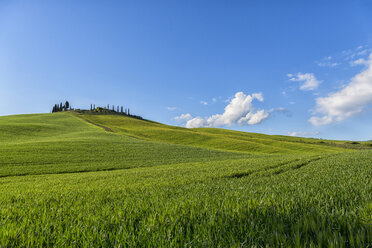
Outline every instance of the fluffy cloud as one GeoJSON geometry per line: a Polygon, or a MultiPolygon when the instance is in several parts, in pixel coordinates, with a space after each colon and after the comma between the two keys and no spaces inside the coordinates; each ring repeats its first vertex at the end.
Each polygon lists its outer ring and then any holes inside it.
{"type": "Polygon", "coordinates": [[[253,125],[258,124],[269,117],[269,113],[264,110],[260,110],[255,113],[249,113],[244,117],[238,120],[238,124],[241,125],[246,125],[244,124],[253,125]]]}
{"type": "Polygon", "coordinates": [[[290,81],[301,82],[300,89],[306,91],[313,90],[317,89],[321,81],[317,80],[313,73],[297,73],[296,75],[290,74],[286,75],[291,79],[289,79],[290,81]]]}
{"type": "Polygon", "coordinates": [[[168,107],[166,108],[170,111],[173,111],[177,109],[177,107],[168,107]]]}
{"type": "Polygon", "coordinates": [[[206,120],[200,117],[196,117],[188,121],[187,122],[185,126],[187,127],[185,128],[196,128],[208,126],[208,124],[206,120]]]}
{"type": "Polygon", "coordinates": [[[372,54],[371,52],[368,62],[368,67],[353,78],[347,86],[336,92],[330,94],[326,97],[321,97],[316,99],[316,108],[315,113],[321,114],[323,116],[313,116],[308,121],[314,125],[323,125],[337,122],[358,114],[362,112],[367,105],[372,104],[372,54]]]}
{"type": "Polygon", "coordinates": [[[174,120],[179,121],[187,121],[193,118],[192,117],[189,113],[186,114],[181,114],[180,116],[174,117],[174,120]]]}
{"type": "Polygon", "coordinates": [[[252,104],[252,100],[264,101],[263,97],[261,93],[255,93],[251,95],[246,95],[242,92],[237,92],[234,97],[225,108],[224,113],[220,114],[213,115],[209,117],[205,118],[200,117],[196,117],[187,121],[186,128],[207,127],[230,126],[234,124],[245,125],[253,125],[258,124],[269,117],[270,113],[269,111],[261,110],[255,111],[252,104]]]}

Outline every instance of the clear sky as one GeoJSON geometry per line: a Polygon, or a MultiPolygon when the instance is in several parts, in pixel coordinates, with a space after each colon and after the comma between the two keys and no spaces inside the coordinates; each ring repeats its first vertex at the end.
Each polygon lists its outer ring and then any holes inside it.
{"type": "Polygon", "coordinates": [[[89,108],[91,103],[104,106],[108,104],[123,105],[130,108],[133,113],[158,122],[189,127],[218,127],[253,132],[339,139],[372,140],[372,40],[372,1],[215,1],[192,0],[178,1],[87,1],[2,1],[0,3],[0,115],[50,112],[54,103],[67,100],[76,108],[89,108]]]}

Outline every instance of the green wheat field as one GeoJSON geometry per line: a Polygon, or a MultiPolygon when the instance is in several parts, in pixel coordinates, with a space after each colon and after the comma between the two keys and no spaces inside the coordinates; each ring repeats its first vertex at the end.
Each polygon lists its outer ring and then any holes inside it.
{"type": "Polygon", "coordinates": [[[0,117],[0,247],[372,247],[372,143],[313,139],[258,134],[211,128],[188,129],[117,115],[85,114],[72,111],[49,114],[21,115],[0,117]]]}

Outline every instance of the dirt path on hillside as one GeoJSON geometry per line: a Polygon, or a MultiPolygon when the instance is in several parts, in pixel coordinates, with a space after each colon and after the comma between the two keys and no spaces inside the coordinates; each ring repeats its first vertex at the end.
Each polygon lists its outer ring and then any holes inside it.
{"type": "Polygon", "coordinates": [[[113,130],[108,127],[95,123],[79,115],[77,115],[78,117],[91,124],[102,128],[106,131],[110,132],[114,132],[113,130]]]}

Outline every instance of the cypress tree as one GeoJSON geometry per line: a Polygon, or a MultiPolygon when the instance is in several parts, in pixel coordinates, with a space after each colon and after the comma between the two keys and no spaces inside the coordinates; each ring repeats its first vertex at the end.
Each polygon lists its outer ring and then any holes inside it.
{"type": "Polygon", "coordinates": [[[65,103],[65,108],[67,111],[70,107],[70,104],[67,100],[65,103]]]}

